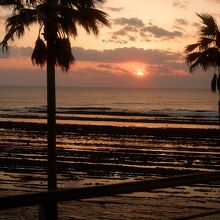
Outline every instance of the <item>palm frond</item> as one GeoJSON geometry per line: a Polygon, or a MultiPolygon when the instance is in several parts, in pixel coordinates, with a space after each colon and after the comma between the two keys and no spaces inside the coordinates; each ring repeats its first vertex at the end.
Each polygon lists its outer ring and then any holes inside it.
{"type": "Polygon", "coordinates": [[[208,68],[213,67],[220,66],[220,51],[217,49],[219,48],[208,48],[205,50],[196,52],[188,53],[186,57],[186,61],[190,68],[190,70],[191,72],[195,70],[198,67],[200,67],[206,71],[208,68]]]}
{"type": "Polygon", "coordinates": [[[212,46],[215,46],[216,42],[211,38],[205,37],[201,37],[198,44],[199,44],[199,50],[205,50],[212,46]]]}
{"type": "Polygon", "coordinates": [[[186,47],[185,49],[185,53],[189,53],[193,51],[201,45],[198,43],[194,43],[196,44],[191,44],[186,47]]]}
{"type": "Polygon", "coordinates": [[[77,24],[81,26],[85,29],[88,34],[93,33],[96,35],[100,34],[99,33],[99,29],[101,25],[110,26],[110,24],[108,20],[108,15],[104,12],[100,10],[85,6],[85,5],[82,6],[83,1],[78,1],[80,2],[80,6],[77,6],[77,10],[76,8],[67,7],[66,5],[60,5],[56,8],[59,13],[58,18],[57,16],[58,29],[62,32],[66,33],[68,35],[76,37],[78,33],[77,34],[77,30],[76,26],[77,24]]]}
{"type": "Polygon", "coordinates": [[[212,64],[206,61],[207,60],[203,58],[205,57],[198,57],[195,61],[190,64],[190,72],[192,72],[197,68],[201,68],[206,71],[206,70],[212,66],[212,64]]]}
{"type": "Polygon", "coordinates": [[[10,41],[14,41],[15,38],[20,38],[24,35],[25,31],[25,27],[29,27],[32,23],[34,23],[38,21],[37,12],[36,10],[30,9],[22,9],[20,13],[21,14],[16,14],[10,17],[6,20],[6,33],[4,37],[4,38],[0,44],[2,48],[3,51],[7,51],[8,49],[8,42],[10,41]]]}
{"type": "Polygon", "coordinates": [[[0,5],[3,9],[4,8],[8,9],[18,7],[23,7],[22,1],[20,0],[0,0],[0,5]]]}
{"type": "Polygon", "coordinates": [[[64,34],[64,35],[76,37],[78,35],[75,18],[76,12],[76,10],[71,8],[66,7],[62,5],[63,6],[58,6],[57,11],[58,9],[59,15],[56,19],[57,21],[58,31],[64,34]]]}
{"type": "Polygon", "coordinates": [[[56,49],[57,53],[56,54],[56,64],[62,68],[63,70],[68,71],[70,69],[70,65],[76,62],[75,61],[75,60],[71,50],[71,45],[69,39],[70,38],[57,38],[56,43],[56,49]]]}
{"type": "Polygon", "coordinates": [[[89,8],[93,8],[97,5],[99,4],[102,5],[107,1],[105,0],[64,0],[66,1],[59,0],[58,3],[59,4],[60,4],[74,8],[78,8],[83,6],[84,7],[89,8]]]}
{"type": "Polygon", "coordinates": [[[218,27],[216,22],[214,18],[214,17],[209,14],[204,13],[200,14],[198,12],[197,16],[198,15],[202,21],[203,25],[204,24],[201,28],[200,31],[203,36],[212,36],[214,39],[216,36],[217,31],[218,33],[218,27]]]}
{"type": "Polygon", "coordinates": [[[76,22],[85,29],[88,34],[94,33],[92,34],[97,35],[99,34],[99,30],[101,25],[110,26],[109,20],[108,19],[108,15],[104,12],[100,10],[91,8],[87,8],[81,7],[83,8],[78,9],[76,15],[76,22]]]}
{"type": "Polygon", "coordinates": [[[15,36],[16,37],[21,38],[19,37],[23,36],[25,29],[23,25],[19,25],[21,26],[13,27],[12,27],[9,29],[4,37],[4,38],[0,44],[0,45],[2,48],[3,53],[4,51],[8,51],[8,42],[9,40],[14,41],[15,36]]]}
{"type": "Polygon", "coordinates": [[[11,27],[15,27],[21,25],[23,25],[27,27],[34,23],[38,21],[38,14],[37,10],[33,9],[23,9],[18,13],[20,14],[16,14],[10,17],[6,20],[6,32],[8,28],[9,30],[10,28],[11,27]]]}
{"type": "Polygon", "coordinates": [[[39,3],[43,3],[43,1],[29,0],[25,0],[25,5],[29,7],[35,8],[39,3]]]}
{"type": "Polygon", "coordinates": [[[220,93],[220,74],[218,74],[217,83],[217,88],[220,93]]]}
{"type": "Polygon", "coordinates": [[[42,68],[46,62],[47,56],[47,52],[46,45],[42,39],[38,38],[36,41],[34,49],[31,57],[33,64],[40,65],[42,68]]]}
{"type": "Polygon", "coordinates": [[[214,73],[211,83],[211,89],[214,94],[216,91],[217,81],[217,77],[216,73],[214,73]]]}
{"type": "Polygon", "coordinates": [[[199,57],[201,56],[201,52],[195,52],[187,54],[186,59],[187,64],[190,65],[191,65],[191,63],[195,62],[198,58],[199,57]]]}

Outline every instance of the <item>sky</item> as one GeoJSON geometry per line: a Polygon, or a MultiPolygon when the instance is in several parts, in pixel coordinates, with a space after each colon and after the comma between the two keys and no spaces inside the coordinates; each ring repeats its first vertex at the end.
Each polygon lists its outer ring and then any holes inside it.
{"type": "MultiPolygon", "coordinates": [[[[76,63],[72,65],[70,71],[66,73],[57,68],[56,73],[56,86],[79,87],[109,87],[142,88],[169,88],[192,89],[209,89],[213,71],[205,72],[199,70],[194,73],[189,73],[188,67],[185,62],[184,48],[189,44],[194,43],[198,40],[198,33],[200,25],[200,20],[195,13],[208,13],[214,16],[220,25],[220,0],[119,0],[107,0],[105,5],[100,9],[108,13],[111,27],[101,27],[99,37],[89,35],[79,27],[79,36],[75,39],[71,39],[72,51],[76,59],[76,63]]],[[[38,26],[32,26],[26,33],[24,37],[11,43],[9,54],[4,54],[0,53],[0,86],[6,86],[10,85],[15,86],[46,86],[46,72],[45,68],[41,68],[33,65],[30,58],[37,36],[38,30],[38,26]]],[[[3,39],[5,32],[5,20],[10,13],[0,9],[0,39],[3,39]]]]}

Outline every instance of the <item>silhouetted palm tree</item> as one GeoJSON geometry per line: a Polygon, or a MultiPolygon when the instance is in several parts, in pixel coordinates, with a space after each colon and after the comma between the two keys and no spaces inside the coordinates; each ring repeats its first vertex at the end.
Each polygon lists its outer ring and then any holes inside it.
{"type": "Polygon", "coordinates": [[[199,33],[200,35],[198,42],[194,44],[188,45],[185,50],[187,54],[186,59],[187,62],[190,67],[190,71],[192,72],[196,69],[194,68],[200,67],[205,71],[211,68],[215,69],[214,70],[214,74],[213,78],[211,82],[211,88],[212,92],[214,92],[218,91],[219,95],[219,103],[218,101],[219,109],[219,126],[220,124],[220,31],[218,26],[214,17],[208,14],[197,14],[201,20],[202,24],[202,26],[199,33]]]}
{"type": "Polygon", "coordinates": [[[35,23],[39,24],[39,32],[33,52],[32,56],[32,60],[34,64],[42,66],[47,64],[47,101],[48,133],[48,190],[53,190],[57,188],[56,175],[56,109],[55,86],[55,66],[60,66],[64,71],[68,71],[72,63],[74,63],[74,58],[71,51],[71,45],[69,39],[71,36],[76,37],[78,33],[77,30],[77,26],[83,27],[87,33],[99,34],[100,25],[109,25],[108,17],[106,13],[96,8],[97,4],[104,4],[106,0],[0,0],[0,7],[8,9],[12,9],[12,14],[6,21],[6,33],[4,38],[1,43],[3,52],[8,50],[8,42],[12,41],[16,38],[20,38],[25,34],[25,30],[35,23]]]}

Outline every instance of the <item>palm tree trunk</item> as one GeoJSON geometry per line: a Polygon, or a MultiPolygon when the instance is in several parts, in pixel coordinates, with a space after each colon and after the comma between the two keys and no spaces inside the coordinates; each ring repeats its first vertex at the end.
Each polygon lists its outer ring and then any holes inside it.
{"type": "MultiPolygon", "coordinates": [[[[53,51],[54,49],[54,45],[53,40],[51,43],[49,39],[48,38],[47,51],[48,49],[47,64],[47,117],[48,139],[48,146],[47,150],[48,164],[48,190],[56,190],[57,188],[57,179],[56,175],[57,171],[56,156],[56,103],[55,82],[55,72],[54,55],[53,51]]],[[[58,218],[58,209],[56,201],[51,203],[44,206],[43,217],[44,220],[50,219],[51,220],[57,220],[58,218]]]]}
{"type": "Polygon", "coordinates": [[[55,65],[53,61],[54,54],[53,52],[54,44],[48,40],[47,49],[48,49],[47,66],[47,116],[48,136],[48,190],[57,190],[56,167],[56,116],[56,104],[55,83],[55,65]]]}
{"type": "MultiPolygon", "coordinates": [[[[47,115],[48,137],[48,190],[56,190],[57,188],[56,171],[56,105],[55,82],[55,45],[57,32],[56,31],[55,15],[54,14],[52,10],[48,15],[45,26],[45,32],[47,43],[47,115]]],[[[53,0],[48,0],[48,4],[49,2],[53,7],[53,0]]]]}
{"type": "MultiPolygon", "coordinates": [[[[47,117],[48,145],[47,149],[48,169],[48,190],[57,190],[57,179],[56,175],[57,171],[56,154],[56,104],[55,81],[55,44],[57,35],[56,24],[56,15],[54,14],[54,10],[49,10],[47,18],[45,22],[45,38],[47,42],[47,117]]],[[[41,215],[43,219],[58,220],[58,210],[56,201],[51,203],[43,205],[43,211],[41,215]]],[[[54,0],[47,0],[49,5],[51,6],[51,9],[53,9],[53,4],[55,4],[54,0]]]]}
{"type": "Polygon", "coordinates": [[[218,103],[219,117],[219,129],[220,127],[220,89],[219,92],[219,99],[218,103]]]}

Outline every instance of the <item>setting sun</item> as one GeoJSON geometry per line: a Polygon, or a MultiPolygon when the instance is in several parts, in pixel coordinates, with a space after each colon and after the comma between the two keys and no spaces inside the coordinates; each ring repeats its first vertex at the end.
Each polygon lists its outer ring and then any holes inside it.
{"type": "Polygon", "coordinates": [[[144,73],[140,71],[136,73],[136,75],[142,77],[140,76],[144,76],[144,73]]]}

